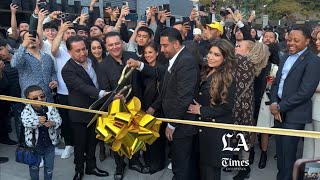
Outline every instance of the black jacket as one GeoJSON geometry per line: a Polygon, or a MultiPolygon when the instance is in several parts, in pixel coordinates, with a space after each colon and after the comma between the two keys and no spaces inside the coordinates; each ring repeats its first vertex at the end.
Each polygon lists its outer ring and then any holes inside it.
{"type": "MultiPolygon", "coordinates": [[[[200,87],[198,98],[198,103],[202,105],[200,110],[201,116],[199,120],[207,122],[211,122],[233,124],[234,122],[232,115],[232,111],[234,104],[235,97],[236,91],[235,83],[234,79],[232,83],[228,90],[228,96],[227,101],[228,103],[220,105],[211,105],[210,101],[211,97],[209,92],[210,90],[210,86],[212,78],[211,74],[205,81],[201,82],[200,87]]],[[[222,140],[222,136],[227,133],[231,134],[230,130],[204,127],[199,128],[199,142],[200,160],[200,164],[213,167],[221,167],[221,160],[224,156],[225,159],[228,155],[222,152],[223,147],[222,140]]]]}
{"type": "Polygon", "coordinates": [[[10,64],[10,61],[4,61],[5,66],[3,72],[6,76],[8,81],[8,92],[7,90],[8,95],[16,97],[21,97],[21,90],[19,82],[19,77],[18,70],[16,68],[12,68],[10,64]]]}
{"type": "MultiPolygon", "coordinates": [[[[154,104],[152,106],[155,110],[159,110],[161,106],[165,118],[180,119],[184,119],[195,120],[197,116],[187,113],[187,110],[189,106],[193,101],[194,96],[197,92],[198,86],[197,87],[199,77],[198,70],[198,63],[192,54],[185,48],[184,48],[177,57],[175,61],[170,70],[172,72],[166,71],[164,76],[163,83],[161,89],[161,94],[154,104]]],[[[182,138],[193,135],[197,133],[195,126],[186,125],[175,123],[169,123],[176,128],[173,135],[174,138],[182,138]]],[[[148,67],[147,65],[145,70],[148,71],[148,67]]]]}
{"type": "MultiPolygon", "coordinates": [[[[135,52],[122,51],[122,65],[117,62],[111,55],[108,55],[105,61],[102,61],[99,65],[99,69],[100,75],[98,79],[99,84],[100,88],[105,90],[108,91],[112,91],[117,87],[122,71],[125,66],[127,61],[131,58],[137,60],[139,59],[135,52]]],[[[141,86],[141,74],[136,69],[132,74],[127,83],[125,84],[131,84],[132,86],[132,92],[130,96],[129,95],[129,99],[133,96],[140,98],[142,97],[141,86]]]]}
{"type": "MultiPolygon", "coordinates": [[[[86,71],[82,66],[78,64],[71,58],[65,65],[62,70],[62,76],[65,83],[68,89],[69,93],[68,98],[68,102],[70,106],[73,106],[85,108],[89,108],[90,105],[98,99],[99,95],[100,89],[96,88],[92,80],[86,71]]],[[[92,118],[93,118],[94,114],[77,111],[69,110],[69,117],[72,122],[83,123],[89,123],[92,118]]],[[[96,73],[97,77],[99,77],[99,73],[97,71],[97,64],[92,61],[92,66],[96,73]]]]}

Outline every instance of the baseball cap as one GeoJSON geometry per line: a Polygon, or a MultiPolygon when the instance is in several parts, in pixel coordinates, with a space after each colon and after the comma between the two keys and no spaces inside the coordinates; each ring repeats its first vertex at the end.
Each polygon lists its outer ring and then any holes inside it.
{"type": "Polygon", "coordinates": [[[223,27],[219,22],[215,21],[214,20],[211,24],[207,24],[207,26],[213,29],[216,29],[221,32],[222,35],[223,33],[223,27]]]}
{"type": "Polygon", "coordinates": [[[193,31],[193,35],[201,35],[202,33],[201,29],[197,28],[194,28],[193,31]]]}

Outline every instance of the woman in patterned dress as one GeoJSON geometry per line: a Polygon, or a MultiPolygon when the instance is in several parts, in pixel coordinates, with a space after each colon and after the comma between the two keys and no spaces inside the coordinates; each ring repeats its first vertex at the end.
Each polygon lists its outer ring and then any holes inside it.
{"type": "MultiPolygon", "coordinates": [[[[254,42],[246,40],[237,44],[235,51],[237,55],[238,61],[237,63],[238,65],[235,71],[236,91],[237,89],[235,104],[233,112],[233,116],[235,120],[235,124],[251,126],[255,125],[253,116],[254,110],[254,82],[255,77],[259,75],[261,71],[267,64],[268,58],[270,54],[269,50],[267,46],[259,42],[254,42]]],[[[247,166],[239,171],[239,172],[233,179],[237,180],[241,180],[249,177],[250,171],[251,171],[250,166],[247,166]]],[[[250,132],[239,132],[243,134],[247,143],[249,147],[252,146],[250,139],[250,132]]],[[[240,160],[249,160],[249,152],[242,149],[240,160]]],[[[234,139],[233,143],[237,144],[239,142],[238,139],[234,139]]],[[[234,132],[237,134],[238,132],[234,132]]]]}

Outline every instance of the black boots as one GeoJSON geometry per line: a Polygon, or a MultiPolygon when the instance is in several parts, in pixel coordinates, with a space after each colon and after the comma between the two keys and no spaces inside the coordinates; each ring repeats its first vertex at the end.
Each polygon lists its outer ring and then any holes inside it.
{"type": "Polygon", "coordinates": [[[261,151],[261,154],[259,163],[258,167],[261,169],[262,169],[266,167],[267,157],[267,151],[261,151]]]}
{"type": "Polygon", "coordinates": [[[250,147],[250,151],[249,162],[250,165],[253,164],[255,155],[255,151],[253,146],[251,149],[250,147]]]}
{"type": "Polygon", "coordinates": [[[250,177],[250,174],[251,170],[250,166],[246,166],[248,167],[244,167],[244,169],[239,171],[237,175],[232,178],[235,180],[244,180],[250,177]]]}

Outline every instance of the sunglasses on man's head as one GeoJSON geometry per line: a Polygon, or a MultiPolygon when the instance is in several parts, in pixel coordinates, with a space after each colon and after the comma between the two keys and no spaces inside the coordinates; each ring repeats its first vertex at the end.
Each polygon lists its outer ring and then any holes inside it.
{"type": "Polygon", "coordinates": [[[31,100],[44,100],[45,99],[45,95],[42,95],[40,96],[35,97],[29,99],[31,100]]]}

